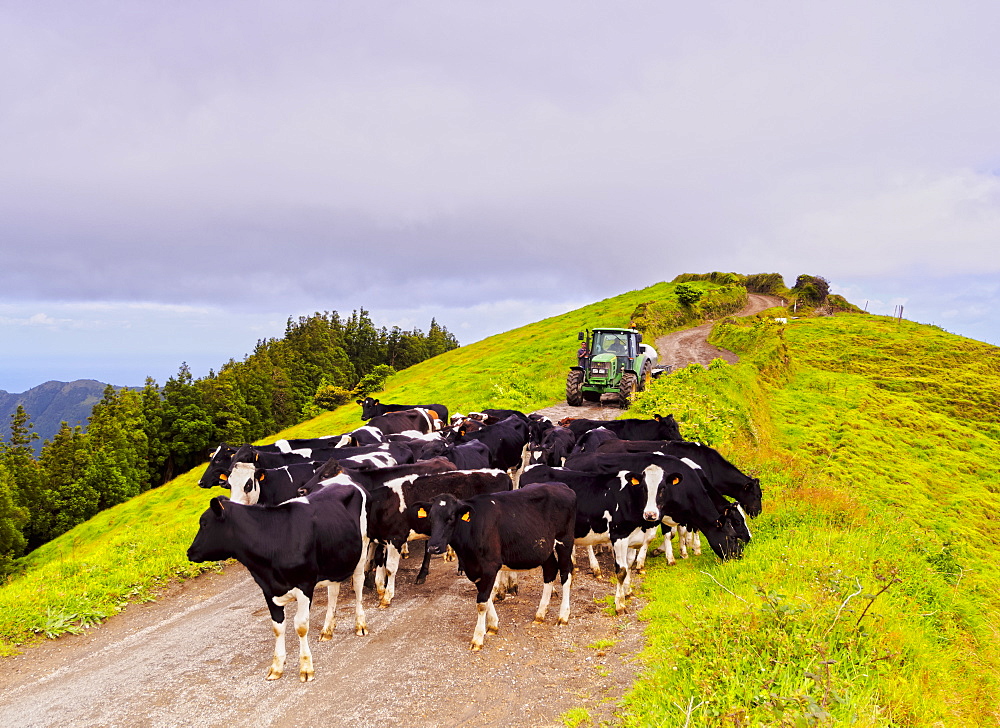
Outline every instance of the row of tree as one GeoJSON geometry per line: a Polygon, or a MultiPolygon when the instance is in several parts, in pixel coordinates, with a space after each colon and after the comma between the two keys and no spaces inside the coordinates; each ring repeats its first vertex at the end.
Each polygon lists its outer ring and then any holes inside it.
{"type": "Polygon", "coordinates": [[[162,388],[150,377],[142,390],[105,388],[103,399],[94,407],[85,429],[63,422],[60,431],[35,454],[33,444],[39,437],[32,430],[29,414],[20,406],[11,419],[10,434],[0,449],[0,574],[9,572],[16,557],[41,545],[99,512],[160,484],[202,462],[219,442],[239,443],[256,441],[315,415],[319,409],[341,405],[347,396],[375,391],[388,374],[459,346],[454,336],[432,319],[429,331],[376,328],[364,308],[345,319],[332,311],[288,321],[283,338],[258,341],[254,351],[239,362],[232,359],[203,378],[194,378],[186,363],[162,388]]]}

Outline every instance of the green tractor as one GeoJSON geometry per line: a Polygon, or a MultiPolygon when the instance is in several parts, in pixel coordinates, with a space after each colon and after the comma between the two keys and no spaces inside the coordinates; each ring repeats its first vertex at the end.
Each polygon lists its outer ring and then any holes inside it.
{"type": "Polygon", "coordinates": [[[567,375],[566,390],[567,403],[572,406],[580,406],[585,401],[598,402],[604,393],[617,393],[621,409],[628,407],[633,393],[644,390],[653,374],[658,355],[652,346],[641,343],[641,334],[633,328],[600,328],[579,333],[578,338],[586,344],[581,349],[578,366],[572,367],[567,375]]]}

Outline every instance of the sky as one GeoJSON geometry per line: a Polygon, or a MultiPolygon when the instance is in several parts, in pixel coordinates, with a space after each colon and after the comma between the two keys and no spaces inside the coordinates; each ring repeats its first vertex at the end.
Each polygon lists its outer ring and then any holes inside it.
{"type": "Polygon", "coordinates": [[[17,393],[47,381],[87,378],[133,387],[151,376],[161,384],[187,361],[196,377],[250,352],[259,338],[281,337],[288,316],[366,308],[377,325],[426,328],[434,317],[464,344],[688,271],[780,272],[790,286],[801,273],[823,276],[853,303],[884,315],[903,304],[905,317],[1000,346],[1000,43],[1000,4],[984,2],[699,2],[343,2],[184,0],[164,3],[15,1],[0,6],[0,389],[17,393]]]}

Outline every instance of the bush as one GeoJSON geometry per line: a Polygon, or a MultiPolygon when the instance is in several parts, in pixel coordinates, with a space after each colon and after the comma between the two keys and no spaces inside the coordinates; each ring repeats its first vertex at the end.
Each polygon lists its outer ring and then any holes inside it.
{"type": "Polygon", "coordinates": [[[688,283],[681,283],[676,286],[676,294],[681,304],[687,306],[692,306],[702,297],[703,292],[688,283]]]}
{"type": "MultiPolygon", "coordinates": [[[[386,380],[397,371],[391,366],[382,364],[375,367],[359,381],[353,392],[357,397],[363,398],[374,392],[383,391],[386,380]]],[[[348,397],[348,401],[352,398],[348,397]]]]}

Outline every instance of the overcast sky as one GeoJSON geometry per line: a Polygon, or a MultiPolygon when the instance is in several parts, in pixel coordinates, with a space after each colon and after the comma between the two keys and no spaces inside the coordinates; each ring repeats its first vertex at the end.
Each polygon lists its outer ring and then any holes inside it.
{"type": "Polygon", "coordinates": [[[985,2],[570,2],[240,2],[179,0],[170,3],[24,0],[0,4],[0,389],[17,393],[50,379],[89,378],[135,386],[150,374],[162,384],[186,360],[197,376],[251,351],[258,338],[282,335],[286,318],[319,310],[368,308],[377,324],[423,328],[435,317],[464,343],[686,272],[727,271],[823,275],[853,302],[885,315],[903,303],[905,317],[1000,345],[1000,42],[1000,4],[985,2]]]}

